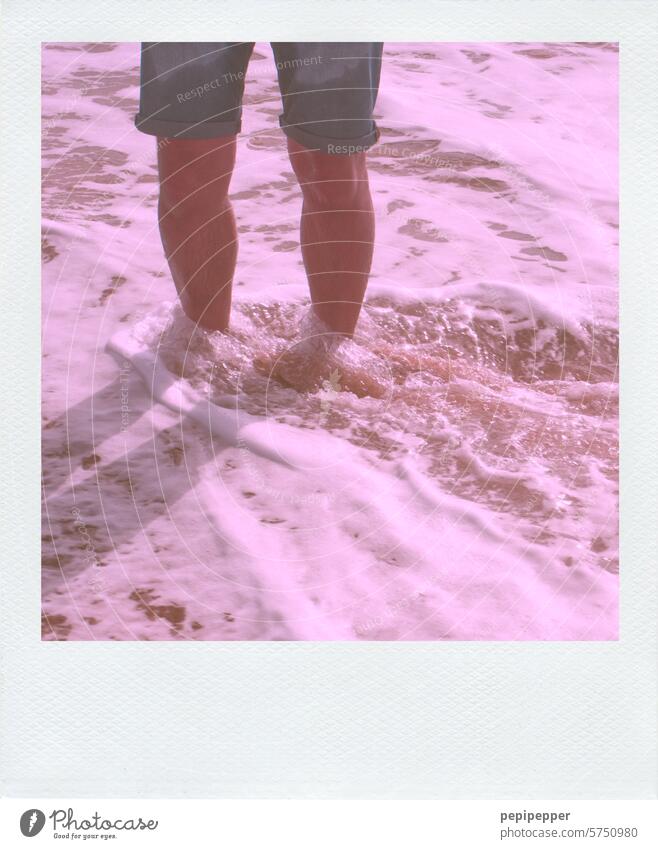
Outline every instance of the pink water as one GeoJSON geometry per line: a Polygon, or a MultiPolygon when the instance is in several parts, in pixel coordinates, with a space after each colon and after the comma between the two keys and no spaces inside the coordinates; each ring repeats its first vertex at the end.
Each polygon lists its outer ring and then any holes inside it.
{"type": "Polygon", "coordinates": [[[376,116],[383,135],[368,157],[378,228],[369,296],[355,340],[327,349],[317,342],[297,243],[301,198],[276,120],[281,108],[270,46],[259,43],[249,69],[238,159],[232,190],[241,238],[232,329],[228,335],[195,333],[179,309],[157,234],[155,140],[135,131],[139,52],[136,44],[47,44],[43,50],[44,172],[43,290],[44,638],[81,640],[609,640],[617,637],[617,51],[611,44],[387,44],[376,116]]]}

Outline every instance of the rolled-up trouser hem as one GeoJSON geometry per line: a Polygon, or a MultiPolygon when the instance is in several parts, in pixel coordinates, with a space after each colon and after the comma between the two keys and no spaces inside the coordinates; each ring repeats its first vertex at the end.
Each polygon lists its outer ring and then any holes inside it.
{"type": "Polygon", "coordinates": [[[138,114],[134,120],[135,125],[138,130],[149,135],[172,138],[186,138],[203,139],[236,135],[241,132],[241,122],[227,122],[205,121],[192,123],[162,120],[157,118],[143,117],[138,114]]]}
{"type": "MultiPolygon", "coordinates": [[[[149,135],[171,138],[189,138],[202,139],[238,135],[241,131],[241,122],[225,122],[205,121],[192,123],[168,121],[155,118],[144,118],[139,114],[134,117],[135,126],[139,131],[149,135]]],[[[364,152],[376,144],[381,133],[377,127],[364,136],[348,139],[339,139],[321,136],[307,131],[296,125],[287,124],[281,115],[278,122],[284,133],[308,149],[336,155],[351,155],[364,152]]]]}
{"type": "Polygon", "coordinates": [[[301,128],[297,125],[286,123],[284,117],[280,115],[279,120],[280,126],[284,133],[308,149],[315,150],[330,154],[349,155],[364,152],[376,144],[380,136],[380,130],[375,126],[371,132],[363,136],[349,139],[340,139],[317,135],[301,128]]]}

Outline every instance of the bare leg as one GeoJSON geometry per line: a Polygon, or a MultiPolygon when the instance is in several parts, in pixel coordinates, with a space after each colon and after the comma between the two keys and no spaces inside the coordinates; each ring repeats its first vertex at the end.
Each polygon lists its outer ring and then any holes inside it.
{"type": "Polygon", "coordinates": [[[232,283],[237,256],[237,230],[228,191],[235,159],[236,137],[232,136],[212,139],[158,139],[158,163],[160,186],[158,215],[162,243],[183,309],[189,318],[210,330],[226,330],[229,325],[232,283]]]}
{"type": "Polygon", "coordinates": [[[300,232],[302,253],[314,308],[318,317],[335,332],[351,336],[357,322],[365,293],[372,260],[374,241],[374,214],[369,188],[365,153],[350,155],[334,155],[309,150],[288,137],[288,149],[292,165],[303,192],[303,206],[300,232]]]}

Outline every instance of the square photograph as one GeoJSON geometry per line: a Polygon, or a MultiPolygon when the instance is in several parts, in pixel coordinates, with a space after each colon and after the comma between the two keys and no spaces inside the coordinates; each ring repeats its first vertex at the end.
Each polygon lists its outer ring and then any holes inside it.
{"type": "Polygon", "coordinates": [[[42,43],[42,640],[49,641],[607,641],[618,640],[618,44],[607,42],[549,43],[244,42],[68,43],[42,43]]]}

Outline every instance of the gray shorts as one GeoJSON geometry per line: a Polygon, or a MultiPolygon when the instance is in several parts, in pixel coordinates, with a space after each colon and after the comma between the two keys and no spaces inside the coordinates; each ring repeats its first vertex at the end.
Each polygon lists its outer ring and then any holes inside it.
{"type": "MultiPolygon", "coordinates": [[[[380,76],[383,43],[336,42],[282,42],[271,44],[276,65],[283,109],[278,121],[284,132],[305,147],[335,154],[350,154],[365,151],[379,140],[379,133],[373,115],[380,76]]],[[[151,135],[174,138],[209,138],[234,135],[240,132],[245,77],[254,43],[155,42],[142,44],[140,106],[134,125],[141,131],[151,135]]]]}

